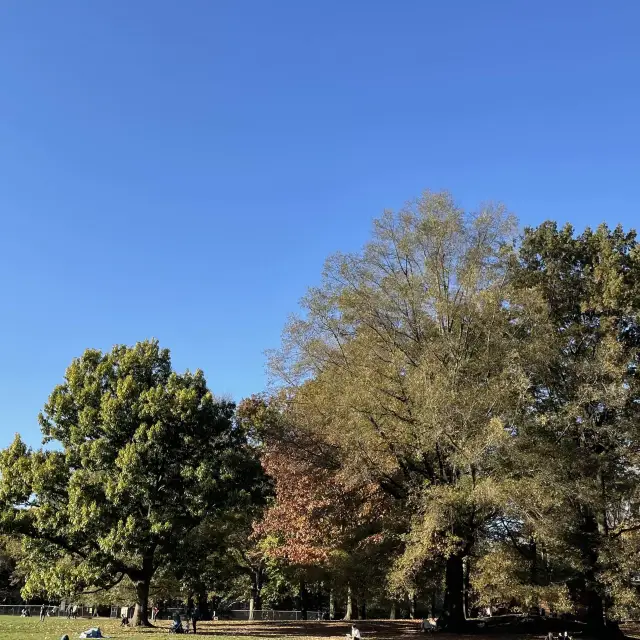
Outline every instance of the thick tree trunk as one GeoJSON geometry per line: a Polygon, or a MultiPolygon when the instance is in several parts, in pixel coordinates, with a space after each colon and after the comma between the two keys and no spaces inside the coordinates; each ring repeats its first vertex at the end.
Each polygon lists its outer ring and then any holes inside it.
{"type": "Polygon", "coordinates": [[[625,637],[617,622],[608,619],[603,599],[596,589],[590,586],[588,580],[585,595],[587,610],[586,621],[589,635],[593,637],[609,640],[620,640],[625,637]]]}
{"type": "Polygon", "coordinates": [[[616,622],[606,620],[605,603],[598,587],[597,577],[599,558],[599,550],[604,525],[598,521],[597,517],[592,512],[586,512],[581,526],[580,537],[580,542],[582,557],[585,569],[582,576],[582,584],[587,612],[586,620],[590,635],[602,638],[621,638],[622,634],[616,622]]]}
{"type": "Polygon", "coordinates": [[[150,577],[146,579],[135,581],[134,584],[136,595],[136,601],[134,613],[131,622],[131,626],[152,626],[149,621],[148,616],[148,607],[150,583],[150,577]]]}
{"type": "Polygon", "coordinates": [[[353,602],[351,586],[349,583],[347,587],[346,614],[345,612],[344,620],[349,621],[353,619],[353,602]]]}
{"type": "Polygon", "coordinates": [[[590,635],[594,637],[610,640],[617,640],[625,637],[617,622],[612,620],[608,619],[604,599],[594,586],[595,578],[590,570],[587,575],[585,595],[587,610],[586,620],[590,635]]]}
{"type": "Polygon", "coordinates": [[[365,621],[366,617],[366,599],[365,601],[364,597],[360,603],[360,619],[365,621]]]}
{"type": "Polygon", "coordinates": [[[453,631],[458,631],[462,630],[466,622],[464,611],[464,567],[462,555],[451,555],[447,560],[446,564],[445,581],[445,594],[443,610],[443,627],[448,630],[453,631]]]}
{"type": "Polygon", "coordinates": [[[389,616],[391,620],[395,620],[397,615],[397,609],[396,602],[392,600],[390,611],[390,616],[389,616]]]}
{"type": "Polygon", "coordinates": [[[601,596],[597,592],[593,584],[593,575],[589,570],[585,576],[585,588],[584,592],[585,596],[586,611],[586,620],[587,624],[592,631],[598,635],[601,635],[605,627],[604,610],[601,596]]]}
{"type": "Polygon", "coordinates": [[[200,589],[198,595],[198,606],[199,618],[202,620],[211,620],[211,614],[210,612],[207,593],[205,589],[200,589]]]}

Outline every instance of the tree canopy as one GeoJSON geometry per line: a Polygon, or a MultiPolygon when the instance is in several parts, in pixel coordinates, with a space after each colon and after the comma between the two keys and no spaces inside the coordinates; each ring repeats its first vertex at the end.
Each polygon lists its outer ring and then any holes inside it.
{"type": "Polygon", "coordinates": [[[374,222],[371,237],[361,250],[328,258],[320,283],[303,298],[300,312],[287,323],[280,348],[269,354],[273,388],[235,404],[212,396],[201,372],[174,373],[168,353],[152,340],[102,353],[91,349],[72,363],[40,414],[44,448],[31,449],[18,437],[0,456],[0,573],[27,597],[61,597],[119,588],[135,592],[138,620],[145,624],[150,585],[165,598],[181,596],[205,610],[209,597],[220,604],[247,599],[251,617],[263,602],[306,611],[312,601],[334,616],[438,614],[446,628],[460,631],[480,606],[525,612],[542,609],[575,615],[599,636],[619,636],[619,621],[640,611],[638,557],[640,550],[640,251],[634,231],[604,226],[579,232],[551,221],[519,234],[515,218],[500,204],[487,204],[472,212],[461,209],[449,193],[426,193],[397,212],[387,211],[374,222]]]}
{"type": "Polygon", "coordinates": [[[109,354],[90,349],[68,367],[64,381],[54,389],[39,418],[46,448],[31,451],[18,437],[0,456],[1,529],[5,532],[23,537],[29,570],[25,591],[33,595],[41,591],[62,596],[85,590],[107,589],[127,577],[136,585],[136,621],[146,625],[149,584],[158,567],[171,563],[186,536],[208,518],[251,499],[260,466],[243,430],[234,422],[234,404],[213,397],[201,371],[180,374],[173,371],[168,350],[160,348],[155,340],[129,347],[117,346],[109,354]]]}
{"type": "Polygon", "coordinates": [[[322,286],[311,290],[303,302],[305,316],[292,320],[286,330],[282,351],[272,358],[273,370],[289,385],[294,419],[313,438],[325,442],[351,477],[374,483],[399,502],[398,511],[405,514],[407,527],[392,575],[396,584],[408,585],[426,562],[446,562],[446,615],[452,628],[463,624],[463,564],[479,533],[500,507],[504,491],[498,470],[501,450],[509,444],[509,434],[526,409],[530,377],[543,358],[544,308],[536,303],[536,293],[513,288],[510,267],[514,238],[514,221],[502,207],[488,206],[471,215],[457,208],[449,195],[429,193],[397,214],[385,213],[374,225],[373,238],[360,253],[334,256],[326,264],[322,286]]]}

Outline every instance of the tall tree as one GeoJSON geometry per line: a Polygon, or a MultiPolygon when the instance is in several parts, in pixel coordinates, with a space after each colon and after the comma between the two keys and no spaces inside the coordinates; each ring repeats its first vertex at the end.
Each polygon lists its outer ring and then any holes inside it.
{"type": "Polygon", "coordinates": [[[69,366],[63,383],[54,389],[39,419],[47,449],[31,450],[18,438],[0,454],[0,530],[23,538],[31,569],[25,588],[27,593],[43,589],[49,593],[109,588],[127,577],[134,583],[137,601],[133,623],[147,625],[149,586],[158,566],[169,564],[179,550],[181,541],[207,518],[224,511],[250,496],[259,466],[243,430],[234,423],[234,404],[213,398],[201,371],[181,373],[172,372],[169,350],[161,349],[156,341],[146,341],[131,347],[117,346],[107,353],[89,349],[69,366]]]}
{"type": "Polygon", "coordinates": [[[559,229],[555,223],[548,222],[535,229],[527,229],[520,249],[518,282],[521,287],[539,289],[549,309],[553,325],[547,340],[554,345],[547,368],[538,370],[544,375],[534,379],[535,400],[530,419],[519,433],[515,468],[532,485],[538,486],[521,503],[524,515],[547,545],[568,560],[573,571],[568,580],[576,599],[587,607],[587,618],[593,630],[600,635],[619,634],[616,622],[616,584],[628,582],[630,566],[624,560],[625,548],[634,546],[630,537],[640,529],[637,471],[640,461],[640,380],[638,371],[640,342],[640,250],[634,233],[602,226],[576,236],[570,226],[559,229]]]}
{"type": "Polygon", "coordinates": [[[374,223],[373,237],[360,253],[335,256],[327,261],[321,286],[310,290],[303,302],[304,316],[292,319],[285,331],[282,349],[272,357],[273,370],[288,388],[297,424],[337,453],[342,469],[365,482],[373,482],[398,502],[408,521],[404,552],[397,563],[394,581],[399,582],[419,572],[427,561],[442,559],[446,564],[445,623],[452,629],[464,625],[464,561],[473,547],[478,530],[493,516],[502,499],[499,475],[494,472],[501,448],[509,442],[509,434],[525,407],[530,371],[545,356],[537,344],[544,332],[538,325],[545,312],[529,293],[515,291],[511,285],[508,259],[513,246],[514,221],[502,207],[488,206],[473,214],[460,210],[447,193],[427,194],[398,213],[387,212],[374,223]]]}

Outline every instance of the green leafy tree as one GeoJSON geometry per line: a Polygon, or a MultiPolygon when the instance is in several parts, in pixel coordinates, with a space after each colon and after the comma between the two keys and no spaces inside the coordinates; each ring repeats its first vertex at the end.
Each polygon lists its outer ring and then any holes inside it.
{"type": "Polygon", "coordinates": [[[333,256],[326,265],[322,284],[304,297],[302,317],[292,319],[285,331],[282,348],[272,359],[273,370],[288,389],[296,423],[332,451],[350,477],[374,483],[395,499],[408,524],[403,541],[404,548],[390,579],[395,586],[409,586],[427,563],[444,561],[446,586],[444,620],[452,630],[464,625],[464,564],[482,527],[493,518],[505,498],[499,471],[501,450],[510,444],[514,424],[523,417],[531,372],[545,356],[540,344],[544,334],[544,307],[537,305],[535,295],[512,288],[509,259],[513,249],[515,222],[502,207],[487,206],[475,213],[462,212],[447,193],[427,194],[398,213],[387,212],[374,223],[373,236],[360,253],[333,256]]]}
{"type": "Polygon", "coordinates": [[[640,250],[634,233],[602,226],[576,235],[570,226],[559,229],[555,223],[548,222],[535,229],[527,229],[520,249],[518,284],[527,290],[537,288],[548,306],[552,325],[547,340],[551,348],[547,366],[538,370],[540,376],[532,379],[535,401],[531,406],[530,419],[521,425],[514,464],[515,474],[531,489],[523,494],[520,503],[523,518],[551,553],[563,559],[569,574],[567,579],[577,605],[586,607],[587,619],[594,633],[617,634],[622,602],[629,602],[631,565],[628,561],[640,523],[640,506],[637,481],[640,464],[640,382],[639,371],[640,329],[640,250]]]}
{"type": "Polygon", "coordinates": [[[172,372],[169,350],[161,349],[156,341],[146,341],[131,347],[117,346],[107,353],[89,349],[69,366],[63,383],[54,389],[39,419],[47,449],[31,450],[18,438],[0,454],[0,530],[23,539],[29,573],[24,592],[63,595],[112,587],[127,577],[133,583],[136,595],[135,624],[147,625],[148,590],[157,568],[172,563],[184,539],[207,518],[226,511],[251,496],[259,466],[244,433],[234,422],[234,404],[213,397],[201,371],[181,373],[172,372]]]}

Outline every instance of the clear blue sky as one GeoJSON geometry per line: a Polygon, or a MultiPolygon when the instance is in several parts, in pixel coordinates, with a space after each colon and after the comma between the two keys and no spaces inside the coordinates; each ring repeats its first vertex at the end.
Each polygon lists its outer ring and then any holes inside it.
{"type": "Polygon", "coordinates": [[[6,445],[17,430],[33,445],[39,442],[36,415],[71,359],[88,347],[105,348],[154,336],[171,349],[176,368],[203,368],[214,391],[240,398],[265,387],[263,350],[278,345],[281,328],[307,286],[317,282],[324,258],[333,251],[357,248],[369,234],[370,220],[386,207],[395,208],[426,188],[451,190],[462,205],[472,206],[486,199],[502,200],[528,225],[550,217],[582,226],[606,221],[631,226],[640,222],[640,2],[539,1],[315,0],[111,0],[36,2],[5,0],[0,8],[0,255],[2,298],[0,321],[0,445],[6,445]]]}

